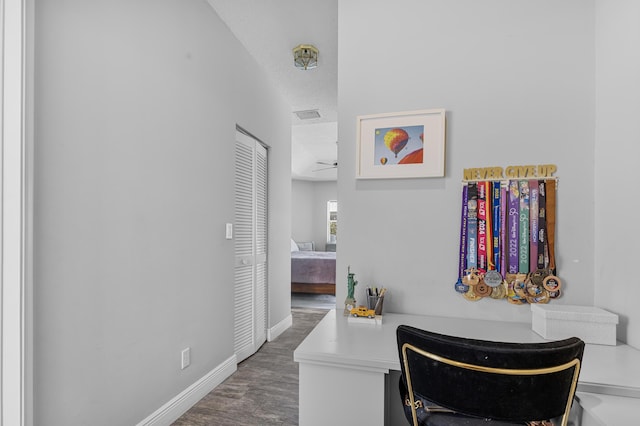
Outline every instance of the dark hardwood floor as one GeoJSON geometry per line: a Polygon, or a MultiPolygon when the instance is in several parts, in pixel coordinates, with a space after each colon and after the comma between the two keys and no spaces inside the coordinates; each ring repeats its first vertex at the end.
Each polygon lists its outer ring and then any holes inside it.
{"type": "Polygon", "coordinates": [[[230,377],[196,404],[175,422],[171,426],[236,426],[281,425],[293,426],[298,424],[298,365],[293,360],[293,351],[322,318],[327,313],[326,309],[299,307],[292,308],[293,326],[273,341],[265,343],[258,352],[238,365],[238,370],[230,377]]]}

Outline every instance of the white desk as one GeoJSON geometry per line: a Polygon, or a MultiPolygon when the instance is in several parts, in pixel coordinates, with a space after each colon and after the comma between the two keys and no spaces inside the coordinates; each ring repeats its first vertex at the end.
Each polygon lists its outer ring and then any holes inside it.
{"type": "MultiPolygon", "coordinates": [[[[530,323],[518,323],[385,313],[382,325],[349,323],[348,318],[332,309],[294,352],[294,360],[299,363],[299,425],[304,426],[350,424],[385,425],[385,378],[388,373],[400,371],[395,330],[399,324],[405,324],[439,333],[478,339],[513,342],[544,342],[543,338],[531,330],[530,323]]],[[[640,351],[619,343],[618,346],[586,345],[578,388],[581,393],[612,395],[623,397],[640,398],[640,351]]]]}

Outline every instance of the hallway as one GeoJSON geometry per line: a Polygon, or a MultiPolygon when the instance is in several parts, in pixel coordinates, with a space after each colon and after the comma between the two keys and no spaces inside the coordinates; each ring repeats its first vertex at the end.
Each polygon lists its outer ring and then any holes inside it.
{"type": "Polygon", "coordinates": [[[258,352],[238,365],[238,370],[224,382],[201,400],[176,421],[172,426],[237,426],[282,425],[294,426],[298,424],[298,365],[293,360],[293,351],[322,318],[326,313],[325,309],[303,308],[292,308],[293,326],[275,340],[264,344],[258,352]]]}

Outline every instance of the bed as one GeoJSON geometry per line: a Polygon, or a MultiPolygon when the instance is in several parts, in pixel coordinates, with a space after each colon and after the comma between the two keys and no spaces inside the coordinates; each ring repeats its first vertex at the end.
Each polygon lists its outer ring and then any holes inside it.
{"type": "Polygon", "coordinates": [[[294,293],[328,294],[335,295],[336,259],[336,252],[323,252],[304,250],[299,250],[292,240],[291,263],[291,291],[294,293]]]}

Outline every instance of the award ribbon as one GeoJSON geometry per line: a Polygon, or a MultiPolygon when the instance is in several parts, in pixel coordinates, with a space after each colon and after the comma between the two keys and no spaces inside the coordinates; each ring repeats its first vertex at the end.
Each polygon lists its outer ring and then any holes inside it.
{"type": "Polygon", "coordinates": [[[519,265],[518,258],[518,228],[519,206],[519,196],[518,181],[509,181],[509,194],[508,217],[508,273],[517,273],[519,265]]]}
{"type": "Polygon", "coordinates": [[[555,249],[554,245],[555,235],[555,226],[556,188],[555,190],[556,180],[545,180],[546,198],[546,222],[547,242],[549,257],[549,262],[548,267],[551,273],[555,274],[556,265],[555,264],[555,249]]]}
{"type": "Polygon", "coordinates": [[[529,183],[530,199],[529,197],[530,205],[530,242],[529,251],[530,265],[529,269],[531,272],[536,271],[538,258],[538,231],[539,203],[539,199],[538,180],[530,180],[529,183]]]}
{"type": "Polygon", "coordinates": [[[478,192],[478,213],[477,217],[478,223],[478,270],[482,273],[488,269],[487,264],[487,226],[486,203],[487,195],[486,190],[487,186],[487,182],[480,182],[477,184],[478,192]]]}
{"type": "Polygon", "coordinates": [[[555,222],[556,218],[555,214],[556,210],[556,180],[546,180],[545,183],[546,196],[547,242],[549,257],[548,269],[551,273],[543,279],[543,287],[549,291],[550,298],[556,298],[560,296],[560,291],[562,284],[560,279],[555,275],[556,271],[555,256],[555,222]]]}
{"type": "Polygon", "coordinates": [[[487,288],[479,288],[482,282],[476,286],[476,294],[480,296],[485,296],[494,295],[493,289],[501,286],[503,279],[502,275],[496,270],[496,265],[500,264],[493,256],[499,252],[499,247],[494,247],[498,242],[498,238],[494,238],[495,232],[498,228],[495,222],[499,222],[499,204],[500,186],[499,182],[487,182],[487,201],[486,205],[487,209],[486,215],[487,253],[487,269],[483,281],[487,288]],[[497,220],[493,219],[497,216],[497,220]]]}
{"type": "Polygon", "coordinates": [[[500,253],[501,247],[500,243],[501,223],[501,207],[500,203],[501,199],[501,186],[500,182],[496,181],[492,183],[493,205],[492,231],[493,239],[492,237],[493,265],[497,271],[501,272],[500,257],[500,253]]]}
{"type": "Polygon", "coordinates": [[[529,185],[528,181],[519,181],[520,197],[520,212],[519,219],[520,217],[519,230],[520,234],[519,241],[519,272],[527,274],[529,271],[529,185]]]}
{"type": "Polygon", "coordinates": [[[545,258],[545,253],[547,253],[546,222],[546,193],[545,188],[546,186],[544,181],[539,181],[538,186],[538,202],[539,206],[538,217],[538,225],[539,231],[538,238],[537,261],[537,269],[545,269],[547,265],[545,258]]]}
{"type": "Polygon", "coordinates": [[[477,272],[478,256],[478,201],[479,185],[476,183],[469,183],[468,187],[467,202],[468,209],[467,216],[467,268],[465,274],[461,280],[462,286],[456,286],[457,291],[461,291],[466,288],[466,291],[462,294],[467,300],[476,301],[482,298],[474,293],[474,287],[480,282],[480,277],[477,272]]]}
{"type": "Polygon", "coordinates": [[[455,285],[456,291],[463,293],[468,291],[468,287],[462,283],[462,278],[464,275],[466,267],[467,243],[467,227],[468,205],[468,186],[464,185],[462,189],[462,207],[460,237],[459,269],[458,274],[458,279],[455,285]]]}
{"type": "Polygon", "coordinates": [[[505,182],[500,184],[500,195],[501,199],[500,210],[500,248],[501,246],[500,255],[500,271],[504,279],[506,277],[507,267],[507,258],[508,248],[507,237],[508,233],[507,228],[507,188],[508,184],[505,182]]]}
{"type": "Polygon", "coordinates": [[[556,275],[555,242],[555,233],[557,193],[557,180],[552,177],[530,179],[524,178],[508,180],[463,181],[461,207],[458,274],[455,290],[463,295],[465,299],[475,301],[488,296],[495,299],[507,298],[508,302],[515,304],[534,303],[548,303],[550,299],[560,297],[562,282],[556,275]]]}
{"type": "Polygon", "coordinates": [[[477,268],[477,184],[472,182],[468,186],[468,199],[467,203],[468,207],[467,220],[467,268],[471,269],[473,268],[477,268]]]}
{"type": "Polygon", "coordinates": [[[493,216],[492,212],[493,198],[493,192],[492,190],[493,186],[493,182],[486,182],[486,200],[485,207],[486,229],[486,253],[487,271],[495,269],[495,264],[493,260],[493,216]]]}

